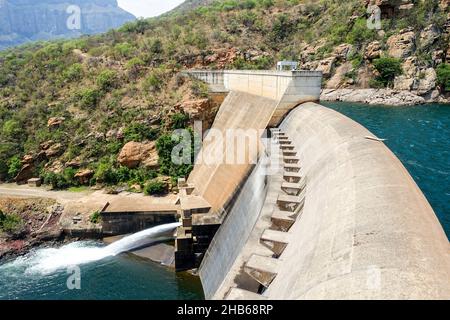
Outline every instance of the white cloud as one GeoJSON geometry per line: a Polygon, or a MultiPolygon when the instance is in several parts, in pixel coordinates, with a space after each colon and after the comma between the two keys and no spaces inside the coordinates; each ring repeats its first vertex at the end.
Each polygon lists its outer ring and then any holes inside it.
{"type": "Polygon", "coordinates": [[[172,9],[183,2],[185,0],[118,0],[119,6],[129,12],[133,14],[137,17],[152,17],[157,16],[168,11],[172,9]]]}

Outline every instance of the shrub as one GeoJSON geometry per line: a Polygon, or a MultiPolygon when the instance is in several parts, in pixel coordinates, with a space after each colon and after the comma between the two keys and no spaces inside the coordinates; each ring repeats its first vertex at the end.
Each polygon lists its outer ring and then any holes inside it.
{"type": "Polygon", "coordinates": [[[99,163],[95,172],[94,177],[95,177],[97,182],[108,184],[116,184],[118,181],[112,162],[108,159],[102,159],[100,163],[99,163]]]}
{"type": "Polygon", "coordinates": [[[96,80],[97,85],[104,91],[109,91],[109,90],[114,88],[117,84],[117,74],[115,71],[109,70],[103,70],[98,76],[96,80]]]}
{"type": "Polygon", "coordinates": [[[153,129],[141,123],[134,123],[124,129],[124,136],[125,142],[135,141],[136,142],[141,142],[145,140],[155,140],[157,137],[159,133],[158,129],[153,129]]]}
{"type": "Polygon", "coordinates": [[[99,211],[97,211],[93,213],[90,217],[90,222],[94,224],[98,224],[101,223],[102,219],[101,215],[99,211]]]}
{"type": "Polygon", "coordinates": [[[11,233],[15,233],[19,232],[22,228],[24,224],[23,219],[19,216],[15,214],[11,214],[5,215],[0,209],[0,230],[4,232],[11,233]]]}
{"type": "Polygon", "coordinates": [[[135,50],[135,49],[131,44],[124,42],[126,43],[121,43],[116,45],[114,48],[114,52],[115,52],[117,56],[124,58],[128,58],[132,56],[135,50]]]}
{"type": "Polygon", "coordinates": [[[274,23],[273,23],[271,36],[272,40],[277,41],[282,41],[286,39],[292,31],[293,26],[291,22],[286,14],[280,14],[282,15],[278,15],[274,23]]]}
{"type": "Polygon", "coordinates": [[[182,137],[174,137],[173,139],[171,135],[163,135],[158,139],[156,144],[159,157],[160,172],[163,174],[168,175],[175,179],[183,177],[187,177],[192,170],[193,166],[192,164],[194,159],[195,149],[193,143],[193,134],[191,131],[191,163],[175,164],[172,160],[172,152],[174,148],[182,142],[182,137]]]}
{"type": "Polygon", "coordinates": [[[160,75],[155,72],[152,72],[144,81],[143,86],[144,90],[149,91],[157,91],[161,90],[163,82],[162,77],[161,79],[160,75]]]}
{"type": "Polygon", "coordinates": [[[450,64],[444,63],[438,66],[436,70],[438,82],[441,87],[443,91],[450,91],[450,64]]]}
{"type": "Polygon", "coordinates": [[[182,113],[175,113],[177,114],[173,114],[171,118],[172,122],[172,129],[174,130],[179,129],[183,129],[187,127],[189,120],[189,115],[182,113]]]}
{"type": "Polygon", "coordinates": [[[71,82],[80,80],[83,76],[83,68],[81,64],[77,63],[71,66],[64,72],[63,77],[66,80],[71,82]]]}
{"type": "Polygon", "coordinates": [[[168,188],[167,184],[161,181],[155,179],[147,183],[144,188],[144,194],[147,195],[162,195],[167,193],[168,192],[168,188]]]}
{"type": "Polygon", "coordinates": [[[127,62],[126,67],[131,77],[134,78],[138,77],[141,73],[142,68],[146,65],[145,64],[143,60],[137,57],[132,59],[127,62]]]}
{"type": "Polygon", "coordinates": [[[385,87],[392,84],[396,76],[398,76],[402,74],[401,60],[396,58],[386,57],[381,58],[377,59],[373,62],[375,68],[378,72],[380,76],[377,76],[376,80],[385,86],[385,87]]]}
{"type": "Polygon", "coordinates": [[[11,120],[6,121],[3,125],[2,130],[2,135],[8,138],[16,138],[18,134],[19,134],[22,132],[22,128],[19,122],[11,119],[11,120]]]}
{"type": "Polygon", "coordinates": [[[82,90],[77,94],[81,107],[88,109],[95,108],[101,96],[100,92],[96,89],[92,89],[88,88],[82,90]]]}
{"type": "Polygon", "coordinates": [[[375,39],[376,35],[376,31],[367,27],[367,20],[363,18],[358,18],[355,22],[352,29],[351,30],[348,34],[347,37],[347,42],[351,44],[357,44],[366,43],[371,41],[375,39]]]}
{"type": "Polygon", "coordinates": [[[161,54],[165,51],[163,49],[163,45],[160,39],[156,39],[151,43],[150,48],[150,52],[154,54],[161,54]]]}
{"type": "Polygon", "coordinates": [[[8,178],[11,180],[15,178],[13,177],[16,177],[20,170],[22,166],[22,164],[20,159],[18,156],[14,156],[9,160],[8,171],[8,178]]]}
{"type": "Polygon", "coordinates": [[[203,98],[207,98],[209,95],[209,90],[208,86],[205,82],[198,80],[193,80],[191,87],[192,92],[195,96],[203,98]]]}
{"type": "Polygon", "coordinates": [[[59,174],[51,172],[48,172],[43,174],[42,179],[44,184],[49,185],[55,190],[67,189],[70,185],[66,179],[63,174],[59,174]]]}

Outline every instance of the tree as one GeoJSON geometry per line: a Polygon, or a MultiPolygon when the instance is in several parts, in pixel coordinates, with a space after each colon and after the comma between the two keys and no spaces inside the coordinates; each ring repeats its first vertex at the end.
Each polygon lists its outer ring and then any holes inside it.
{"type": "Polygon", "coordinates": [[[9,160],[8,173],[8,178],[11,180],[15,178],[13,177],[16,177],[20,170],[22,166],[22,164],[20,159],[18,156],[14,156],[9,160]]]}
{"type": "Polygon", "coordinates": [[[438,66],[436,70],[438,82],[441,87],[442,91],[450,91],[450,64],[444,63],[438,66]]]}
{"type": "Polygon", "coordinates": [[[379,83],[383,84],[386,87],[392,84],[396,76],[402,75],[402,71],[401,60],[396,58],[388,57],[384,57],[377,59],[373,62],[375,68],[379,74],[376,79],[379,83]]]}

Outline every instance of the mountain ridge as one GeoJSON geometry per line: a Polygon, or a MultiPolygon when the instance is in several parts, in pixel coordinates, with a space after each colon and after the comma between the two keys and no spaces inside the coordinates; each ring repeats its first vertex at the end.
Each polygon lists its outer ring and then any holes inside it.
{"type": "Polygon", "coordinates": [[[113,28],[119,27],[125,23],[136,19],[133,15],[120,8],[116,0],[46,0],[37,2],[30,0],[3,0],[0,3],[0,50],[9,47],[32,41],[41,40],[49,40],[57,38],[71,38],[80,36],[86,34],[92,34],[101,33],[113,28]],[[78,7],[80,15],[79,18],[74,15],[78,14],[78,7]]]}

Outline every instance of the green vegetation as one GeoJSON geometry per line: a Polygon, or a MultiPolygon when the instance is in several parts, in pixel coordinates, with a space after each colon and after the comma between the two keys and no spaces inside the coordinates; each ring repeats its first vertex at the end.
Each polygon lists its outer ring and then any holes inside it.
{"type": "Polygon", "coordinates": [[[399,59],[388,57],[385,57],[374,60],[374,65],[375,69],[379,72],[379,76],[377,76],[376,81],[383,86],[386,87],[393,84],[393,82],[396,76],[401,75],[403,71],[402,72],[401,60],[399,59]]]}
{"type": "Polygon", "coordinates": [[[100,89],[104,91],[108,91],[112,89],[117,85],[118,77],[116,72],[111,70],[103,70],[98,76],[96,82],[100,89]]]}
{"type": "Polygon", "coordinates": [[[443,91],[450,91],[450,64],[449,64],[443,63],[445,64],[441,64],[436,68],[437,74],[438,82],[441,87],[443,91]]]}
{"type": "MultiPolygon", "coordinates": [[[[293,0],[219,0],[208,6],[181,13],[172,13],[156,18],[138,20],[101,35],[87,36],[78,39],[41,42],[0,52],[0,181],[12,181],[21,168],[21,160],[26,155],[36,156],[37,160],[33,162],[33,175],[42,177],[45,183],[59,189],[99,184],[112,185],[119,184],[144,186],[159,176],[186,177],[192,169],[192,164],[173,164],[171,158],[172,149],[182,138],[172,139],[173,130],[191,127],[193,119],[177,107],[184,100],[208,98],[208,88],[204,83],[179,76],[179,71],[190,68],[225,69],[272,69],[278,60],[293,59],[308,64],[331,56],[337,46],[346,43],[353,45],[347,57],[355,69],[345,75],[356,83],[361,67],[372,67],[364,56],[364,49],[368,43],[377,40],[385,53],[387,38],[405,27],[414,26],[419,40],[419,32],[432,23],[442,30],[447,13],[440,10],[436,0],[418,2],[408,17],[383,18],[384,35],[367,28],[366,22],[367,16],[364,1],[356,0],[341,1],[327,0],[315,1],[293,0]],[[139,142],[156,141],[160,167],[151,170],[141,166],[134,169],[125,168],[117,162],[117,156],[124,145],[131,141],[139,142]],[[75,179],[76,169],[70,169],[72,163],[94,172],[90,181],[75,179]],[[43,145],[60,146],[61,151],[47,157],[43,145]],[[48,126],[49,118],[65,118],[59,125],[48,126]]],[[[370,82],[375,87],[391,86],[396,75],[401,74],[400,61],[392,58],[380,58],[372,63],[381,76],[370,82]]],[[[430,52],[446,49],[445,41],[438,39],[432,48],[416,53],[422,68],[430,67],[430,52]]],[[[437,67],[438,80],[443,90],[449,90],[448,63],[437,67]]],[[[338,58],[335,69],[343,63],[344,58],[338,58]]]]}
{"type": "Polygon", "coordinates": [[[155,179],[155,180],[150,181],[145,185],[144,189],[144,193],[147,195],[162,195],[167,194],[168,190],[167,184],[161,181],[155,179]]]}
{"type": "Polygon", "coordinates": [[[4,214],[0,209],[0,230],[1,232],[5,232],[11,234],[19,232],[22,228],[24,223],[23,219],[19,216],[15,214],[4,214]]]}
{"type": "Polygon", "coordinates": [[[102,219],[101,220],[101,215],[99,211],[97,211],[93,213],[90,217],[90,222],[94,224],[98,224],[101,223],[102,219]]]}

